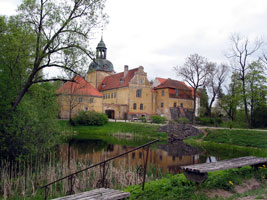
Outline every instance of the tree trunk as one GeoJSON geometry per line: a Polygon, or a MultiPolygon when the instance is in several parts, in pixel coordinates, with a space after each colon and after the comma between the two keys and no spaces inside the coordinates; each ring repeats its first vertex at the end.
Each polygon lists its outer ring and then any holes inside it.
{"type": "Polygon", "coordinates": [[[246,118],[246,122],[247,128],[250,128],[250,122],[248,114],[248,109],[246,96],[245,85],[245,78],[243,78],[242,81],[242,88],[243,98],[245,113],[246,118]]]}
{"type": "Polygon", "coordinates": [[[194,98],[193,96],[194,100],[193,113],[192,120],[192,124],[195,124],[195,118],[196,104],[196,92],[197,88],[193,88],[194,90],[194,98]]]}

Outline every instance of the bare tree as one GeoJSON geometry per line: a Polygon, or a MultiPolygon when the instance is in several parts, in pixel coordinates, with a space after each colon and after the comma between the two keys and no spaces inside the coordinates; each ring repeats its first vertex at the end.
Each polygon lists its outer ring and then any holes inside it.
{"type": "Polygon", "coordinates": [[[243,100],[246,119],[247,128],[250,128],[250,122],[248,108],[247,102],[246,83],[245,79],[249,70],[250,58],[259,50],[263,43],[261,40],[257,40],[253,43],[251,44],[248,39],[248,38],[241,37],[240,35],[236,34],[230,37],[232,44],[231,54],[226,56],[234,61],[234,71],[236,71],[237,72],[242,83],[242,96],[243,100]]]}
{"type": "Polygon", "coordinates": [[[211,116],[211,112],[212,106],[222,88],[222,86],[226,78],[228,70],[228,66],[224,64],[218,65],[215,64],[217,63],[210,63],[211,67],[207,82],[207,87],[209,91],[210,95],[210,100],[208,106],[208,114],[210,118],[211,116]]]}
{"type": "Polygon", "coordinates": [[[41,71],[46,68],[56,67],[76,73],[78,68],[86,65],[88,58],[92,59],[92,54],[89,48],[89,37],[93,29],[97,27],[106,17],[102,12],[104,6],[105,0],[86,0],[64,1],[60,0],[56,1],[52,0],[39,0],[27,1],[25,0],[19,8],[19,18],[21,22],[25,27],[33,32],[35,36],[35,40],[32,52],[29,58],[32,61],[28,68],[28,74],[22,88],[18,93],[12,104],[12,109],[14,111],[28,90],[33,84],[42,82],[62,80],[57,78],[47,79],[42,75],[41,71]]]}
{"type": "Polygon", "coordinates": [[[197,54],[193,54],[186,58],[186,61],[183,66],[179,67],[179,66],[174,67],[174,71],[176,72],[177,76],[182,77],[184,81],[188,83],[193,89],[193,97],[194,101],[193,110],[193,117],[192,122],[194,123],[195,114],[196,110],[196,99],[197,89],[204,86],[206,84],[208,75],[210,73],[212,66],[211,64],[207,62],[207,59],[197,54]]]}

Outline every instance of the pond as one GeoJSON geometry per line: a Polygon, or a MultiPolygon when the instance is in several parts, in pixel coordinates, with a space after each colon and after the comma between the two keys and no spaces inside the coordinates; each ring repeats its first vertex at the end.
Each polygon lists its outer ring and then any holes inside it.
{"type": "MultiPolygon", "coordinates": [[[[214,156],[206,154],[205,151],[201,150],[200,149],[186,144],[182,142],[178,142],[174,144],[167,144],[161,141],[160,144],[155,144],[150,147],[149,152],[148,163],[148,167],[153,167],[158,170],[165,173],[180,173],[180,166],[189,165],[214,161],[220,158],[215,158],[214,156]]],[[[88,140],[72,140],[70,143],[70,156],[71,160],[79,161],[87,165],[94,163],[94,164],[113,157],[130,150],[140,145],[140,141],[137,141],[138,145],[112,144],[107,141],[98,139],[92,139],[88,140]]],[[[143,165],[145,161],[146,151],[142,149],[139,149],[126,155],[118,158],[113,161],[114,167],[133,168],[143,165]]],[[[60,157],[63,161],[68,159],[68,144],[65,144],[60,147],[59,152],[60,157]]],[[[131,144],[137,138],[131,138],[131,144]]],[[[146,144],[145,140],[143,144],[146,144]]]]}

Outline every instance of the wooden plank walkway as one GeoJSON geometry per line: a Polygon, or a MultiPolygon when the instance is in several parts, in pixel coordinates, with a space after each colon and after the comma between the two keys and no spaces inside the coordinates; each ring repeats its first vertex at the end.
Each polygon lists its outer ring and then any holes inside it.
{"type": "Polygon", "coordinates": [[[207,173],[211,171],[223,170],[228,169],[237,168],[245,166],[256,166],[265,163],[267,163],[267,158],[261,158],[252,156],[248,156],[246,157],[241,157],[228,160],[224,160],[216,162],[211,163],[195,164],[197,165],[181,166],[181,168],[185,175],[190,181],[194,181],[198,183],[204,182],[207,179],[208,175],[207,173]]]}
{"type": "Polygon", "coordinates": [[[85,192],[71,195],[54,199],[55,200],[117,200],[124,199],[130,196],[130,193],[112,189],[106,188],[98,188],[100,189],[96,189],[89,191],[85,192]]]}

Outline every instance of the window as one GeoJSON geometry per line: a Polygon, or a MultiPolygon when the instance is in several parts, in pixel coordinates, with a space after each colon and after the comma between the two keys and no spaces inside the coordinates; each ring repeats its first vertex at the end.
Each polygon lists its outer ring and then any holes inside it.
{"type": "Polygon", "coordinates": [[[106,86],[103,82],[102,87],[103,88],[106,86]]]}
{"type": "Polygon", "coordinates": [[[79,103],[81,103],[83,99],[81,98],[83,97],[79,97],[79,103]]]}
{"type": "Polygon", "coordinates": [[[143,104],[140,104],[140,110],[143,110],[143,104]]]}
{"type": "Polygon", "coordinates": [[[88,111],[88,107],[85,107],[84,110],[87,111],[88,111]]]}
{"type": "Polygon", "coordinates": [[[120,79],[120,84],[123,84],[124,82],[124,80],[122,79],[120,79]]]}
{"type": "Polygon", "coordinates": [[[113,93],[111,93],[111,98],[113,98],[113,93]]]}
{"type": "Polygon", "coordinates": [[[176,107],[177,106],[175,101],[173,108],[174,107],[176,107]]]}
{"type": "Polygon", "coordinates": [[[175,156],[172,156],[172,160],[175,161],[175,156]]]}
{"type": "Polygon", "coordinates": [[[162,155],[160,155],[160,160],[162,160],[162,155]]]}
{"type": "Polygon", "coordinates": [[[92,99],[91,97],[89,100],[89,103],[93,103],[94,101],[93,97],[92,99]]]}
{"type": "Polygon", "coordinates": [[[110,92],[108,95],[108,99],[110,99],[110,92]]]}
{"type": "Polygon", "coordinates": [[[139,152],[139,158],[142,158],[142,152],[139,152]]]}
{"type": "Polygon", "coordinates": [[[164,96],[165,95],[165,91],[163,89],[161,92],[161,96],[164,96]]]}
{"type": "Polygon", "coordinates": [[[162,109],[164,107],[164,103],[162,101],[161,106],[162,109]]]}
{"type": "Polygon", "coordinates": [[[183,103],[181,103],[180,106],[181,107],[183,108],[183,103]]]}
{"type": "Polygon", "coordinates": [[[141,89],[137,89],[136,92],[136,97],[141,97],[142,95],[142,90],[141,89]]]}
{"type": "Polygon", "coordinates": [[[139,79],[139,84],[143,84],[143,79],[139,79]]]}
{"type": "Polygon", "coordinates": [[[116,98],[116,92],[114,92],[114,98],[116,98]]]}
{"type": "Polygon", "coordinates": [[[135,159],[135,153],[136,152],[132,153],[132,159],[135,159]]]}
{"type": "Polygon", "coordinates": [[[175,95],[178,96],[178,89],[175,89],[175,95]]]}
{"type": "Polygon", "coordinates": [[[133,109],[136,110],[136,103],[133,104],[133,109]]]}

